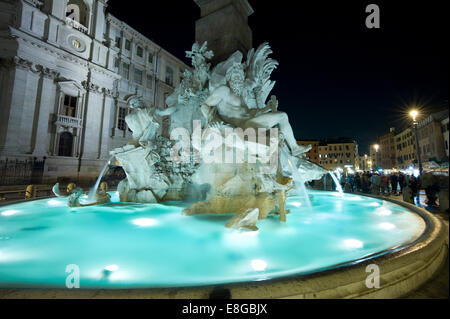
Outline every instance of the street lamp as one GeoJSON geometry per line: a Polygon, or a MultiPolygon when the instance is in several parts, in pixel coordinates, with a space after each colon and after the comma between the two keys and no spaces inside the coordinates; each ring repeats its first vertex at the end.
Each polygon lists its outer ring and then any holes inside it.
{"type": "Polygon", "coordinates": [[[418,115],[418,111],[416,110],[412,110],[410,113],[410,115],[413,119],[414,123],[416,122],[416,119],[418,115]]]}
{"type": "Polygon", "coordinates": [[[413,109],[409,113],[413,120],[413,125],[415,133],[416,145],[417,153],[418,157],[419,169],[419,176],[421,176],[423,172],[422,164],[421,159],[421,151],[419,145],[418,135],[418,131],[417,127],[418,125],[417,118],[419,114],[419,113],[417,110],[413,109]]]}
{"type": "Polygon", "coordinates": [[[378,152],[380,146],[378,145],[380,144],[375,144],[374,147],[376,152],[378,152]]]}
{"type": "Polygon", "coordinates": [[[375,149],[376,155],[375,153],[375,158],[372,158],[373,162],[374,160],[374,165],[379,166],[381,161],[381,160],[378,159],[378,153],[380,146],[379,144],[374,144],[373,147],[375,149]]]}

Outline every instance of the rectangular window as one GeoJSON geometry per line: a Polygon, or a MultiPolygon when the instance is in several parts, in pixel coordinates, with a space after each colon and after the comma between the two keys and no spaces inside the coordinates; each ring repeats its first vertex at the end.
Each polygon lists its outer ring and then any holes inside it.
{"type": "Polygon", "coordinates": [[[134,82],[138,84],[142,85],[143,77],[143,72],[140,70],[135,68],[134,71],[134,82]]]}
{"type": "Polygon", "coordinates": [[[166,69],[166,76],[165,81],[168,85],[173,86],[173,71],[171,67],[167,66],[166,69]]]}
{"type": "Polygon", "coordinates": [[[146,84],[147,89],[151,89],[150,90],[152,89],[153,80],[151,76],[149,75],[147,75],[146,84]]]}
{"type": "Polygon", "coordinates": [[[130,51],[131,47],[131,41],[127,39],[125,41],[125,49],[128,51],[130,51]]]}
{"type": "Polygon", "coordinates": [[[125,120],[126,112],[126,108],[124,107],[119,107],[118,119],[117,124],[117,128],[122,131],[126,129],[126,124],[125,120]]]}
{"type": "Polygon", "coordinates": [[[123,63],[122,66],[122,77],[128,80],[129,78],[129,73],[130,65],[126,63],[123,63]]]}
{"type": "Polygon", "coordinates": [[[143,48],[139,46],[137,46],[137,56],[142,58],[143,56],[143,48]]]}
{"type": "Polygon", "coordinates": [[[120,48],[121,40],[121,34],[120,30],[116,30],[115,39],[115,47],[120,48]]]}
{"type": "Polygon", "coordinates": [[[152,64],[153,62],[153,55],[150,51],[148,54],[148,63],[152,64]]]}
{"type": "Polygon", "coordinates": [[[71,117],[75,117],[76,113],[77,99],[77,97],[72,96],[68,95],[64,95],[62,111],[62,115],[63,115],[71,117]]]}

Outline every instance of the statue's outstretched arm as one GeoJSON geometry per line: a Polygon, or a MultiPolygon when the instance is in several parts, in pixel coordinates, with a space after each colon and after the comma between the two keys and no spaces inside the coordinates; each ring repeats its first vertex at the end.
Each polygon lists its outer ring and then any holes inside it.
{"type": "Polygon", "coordinates": [[[273,112],[277,112],[278,105],[278,101],[276,99],[273,95],[265,107],[261,109],[248,109],[247,106],[245,106],[246,108],[252,116],[256,116],[265,113],[270,110],[273,112]]]}
{"type": "Polygon", "coordinates": [[[176,111],[176,107],[175,106],[173,107],[169,107],[165,109],[162,110],[158,109],[155,110],[155,114],[159,116],[168,116],[175,112],[176,111]]]}
{"type": "Polygon", "coordinates": [[[206,120],[207,124],[208,123],[212,122],[217,114],[217,110],[216,106],[222,101],[222,97],[223,95],[221,94],[219,89],[216,89],[205,101],[201,107],[201,111],[206,120]]]}

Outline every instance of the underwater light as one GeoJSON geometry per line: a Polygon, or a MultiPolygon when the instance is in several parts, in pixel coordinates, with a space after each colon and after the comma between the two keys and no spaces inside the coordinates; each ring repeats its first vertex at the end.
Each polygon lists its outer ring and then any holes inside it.
{"type": "Polygon", "coordinates": [[[300,207],[302,204],[299,202],[293,202],[289,203],[289,204],[296,207],[300,207]]]}
{"type": "Polygon", "coordinates": [[[388,216],[392,214],[392,211],[388,209],[377,209],[376,212],[378,215],[383,216],[388,216]]]}
{"type": "Polygon", "coordinates": [[[159,223],[155,220],[150,218],[139,218],[132,220],[132,223],[140,227],[148,227],[153,226],[158,224],[159,223]]]}
{"type": "Polygon", "coordinates": [[[363,242],[359,240],[353,239],[346,239],[348,240],[344,240],[344,245],[348,248],[362,248],[363,246],[363,242]]]}
{"type": "Polygon", "coordinates": [[[347,200],[352,201],[362,201],[363,199],[361,197],[357,196],[354,196],[346,198],[347,200]]]}
{"type": "Polygon", "coordinates": [[[255,259],[251,261],[252,268],[256,271],[264,271],[267,267],[267,263],[263,260],[257,259],[255,259]]]}
{"type": "Polygon", "coordinates": [[[10,216],[15,214],[19,212],[18,210],[7,210],[3,212],[0,214],[3,216],[10,216]]]}
{"type": "Polygon", "coordinates": [[[381,228],[385,230],[391,230],[397,227],[394,224],[385,222],[384,223],[380,223],[379,226],[381,228]]]}
{"type": "Polygon", "coordinates": [[[56,206],[61,206],[66,205],[62,202],[54,199],[52,199],[47,202],[49,205],[56,206]]]}
{"type": "Polygon", "coordinates": [[[118,270],[120,268],[116,265],[109,265],[105,267],[104,270],[109,272],[113,272],[118,270]]]}

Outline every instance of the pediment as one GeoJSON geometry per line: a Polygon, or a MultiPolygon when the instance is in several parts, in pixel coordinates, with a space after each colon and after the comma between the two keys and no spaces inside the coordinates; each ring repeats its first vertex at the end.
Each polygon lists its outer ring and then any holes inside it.
{"type": "Polygon", "coordinates": [[[62,91],[68,94],[77,95],[81,92],[81,93],[85,93],[85,90],[83,86],[79,83],[73,80],[63,79],[60,80],[56,82],[58,86],[61,90],[62,91]]]}

